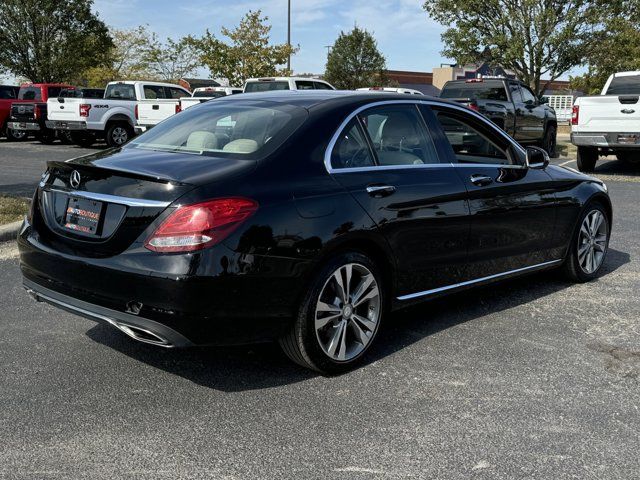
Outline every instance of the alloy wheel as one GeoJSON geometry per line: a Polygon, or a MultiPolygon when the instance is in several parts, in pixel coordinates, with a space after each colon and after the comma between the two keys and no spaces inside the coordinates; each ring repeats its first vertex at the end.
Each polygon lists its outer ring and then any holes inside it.
{"type": "Polygon", "coordinates": [[[113,129],[112,136],[113,141],[118,145],[121,145],[125,143],[128,139],[128,133],[125,128],[121,127],[117,127],[113,129]]]}
{"type": "Polygon", "coordinates": [[[587,274],[591,274],[598,270],[602,264],[607,250],[608,230],[607,220],[604,214],[599,210],[592,210],[584,219],[580,229],[578,240],[578,262],[582,270],[587,274]]]}
{"type": "Polygon", "coordinates": [[[338,268],[324,284],[317,302],[315,312],[315,324],[316,336],[323,351],[334,361],[345,362],[353,359],[363,352],[375,335],[380,320],[380,293],[378,284],[372,272],[363,265],[356,263],[349,263],[338,268]]]}

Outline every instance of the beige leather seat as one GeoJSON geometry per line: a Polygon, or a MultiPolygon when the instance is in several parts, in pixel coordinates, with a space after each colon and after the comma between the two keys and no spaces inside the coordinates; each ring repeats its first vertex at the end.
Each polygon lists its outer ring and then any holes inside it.
{"type": "Polygon", "coordinates": [[[193,150],[198,150],[203,151],[210,150],[214,150],[218,149],[218,144],[217,137],[212,132],[204,131],[193,131],[189,136],[186,143],[186,148],[193,150]]]}

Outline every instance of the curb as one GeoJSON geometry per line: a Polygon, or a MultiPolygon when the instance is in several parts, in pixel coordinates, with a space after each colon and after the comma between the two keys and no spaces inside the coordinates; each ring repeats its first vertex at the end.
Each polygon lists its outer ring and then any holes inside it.
{"type": "Polygon", "coordinates": [[[0,242],[15,240],[18,234],[20,228],[22,224],[22,220],[20,220],[15,222],[8,224],[0,226],[0,242]]]}

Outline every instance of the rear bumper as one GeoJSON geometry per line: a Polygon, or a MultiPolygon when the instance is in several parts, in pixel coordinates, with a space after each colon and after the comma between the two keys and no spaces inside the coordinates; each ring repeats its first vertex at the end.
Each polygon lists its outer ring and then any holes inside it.
{"type": "Polygon", "coordinates": [[[87,126],[86,122],[80,121],[55,121],[47,120],[46,123],[47,128],[58,130],[81,131],[87,130],[87,126]]]}
{"type": "Polygon", "coordinates": [[[36,131],[40,131],[41,129],[40,125],[35,122],[28,122],[10,121],[7,125],[9,129],[15,130],[36,131]]]}
{"type": "Polygon", "coordinates": [[[148,333],[166,341],[166,345],[156,340],[145,342],[163,346],[216,345],[247,344],[277,339],[289,329],[303,284],[302,278],[310,265],[308,261],[276,257],[241,256],[221,244],[196,255],[158,255],[139,248],[108,258],[87,258],[57,251],[37,234],[30,225],[24,225],[18,237],[21,269],[25,286],[34,297],[76,314],[111,324],[133,338],[142,341],[148,333]],[[144,330],[142,334],[136,335],[136,329],[144,330]]]}
{"type": "Polygon", "coordinates": [[[137,135],[141,134],[145,132],[153,126],[137,125],[134,128],[134,130],[136,134],[137,135]]]}
{"type": "Polygon", "coordinates": [[[633,149],[640,148],[640,132],[580,132],[571,132],[571,143],[577,146],[584,146],[606,148],[616,148],[633,149]]]}
{"type": "Polygon", "coordinates": [[[110,309],[93,304],[68,296],[47,288],[25,278],[23,284],[28,293],[37,301],[45,302],[69,312],[97,321],[106,323],[116,328],[132,338],[139,341],[167,348],[194,346],[192,342],[176,331],[160,323],[144,318],[110,309]]]}

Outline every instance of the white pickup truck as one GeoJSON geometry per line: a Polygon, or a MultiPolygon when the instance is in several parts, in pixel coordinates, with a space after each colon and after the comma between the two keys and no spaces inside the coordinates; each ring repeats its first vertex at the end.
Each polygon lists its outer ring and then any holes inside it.
{"type": "Polygon", "coordinates": [[[136,133],[141,133],[153,127],[162,121],[192,106],[196,105],[214,98],[233,94],[242,93],[242,89],[233,87],[201,87],[194,90],[193,95],[188,97],[182,96],[178,99],[172,99],[170,103],[165,100],[152,100],[139,102],[136,112],[137,123],[135,127],[136,133]]]}
{"type": "Polygon", "coordinates": [[[103,99],[67,98],[52,98],[48,100],[47,105],[48,113],[46,125],[50,128],[69,131],[72,139],[77,144],[83,146],[89,146],[95,142],[97,138],[104,138],[109,146],[116,147],[123,145],[134,135],[134,126],[136,126],[138,105],[146,101],[155,101],[175,105],[179,98],[190,94],[187,90],[177,85],[165,83],[140,81],[120,81],[108,83],[103,99]]]}
{"type": "Polygon", "coordinates": [[[599,96],[578,97],[573,107],[571,126],[571,142],[578,147],[577,162],[580,171],[589,172],[593,170],[600,155],[615,154],[620,161],[640,163],[640,71],[618,72],[610,76],[599,96]]]}

